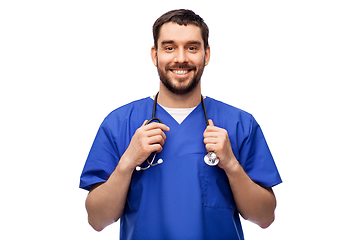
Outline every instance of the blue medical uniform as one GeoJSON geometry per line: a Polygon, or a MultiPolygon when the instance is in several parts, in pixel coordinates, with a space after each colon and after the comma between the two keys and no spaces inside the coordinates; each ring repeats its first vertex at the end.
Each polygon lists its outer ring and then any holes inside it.
{"type": "MultiPolygon", "coordinates": [[[[158,104],[155,116],[161,119],[163,123],[170,127],[170,131],[166,133],[167,138],[162,152],[156,155],[156,160],[163,159],[163,164],[152,167],[145,171],[134,171],[129,189],[124,212],[120,220],[120,239],[173,239],[244,239],[241,224],[226,174],[219,166],[208,166],[203,159],[207,152],[203,140],[203,133],[206,128],[206,124],[202,107],[200,103],[181,124],[177,122],[158,104]]],[[[241,110],[208,97],[204,99],[209,119],[213,119],[215,126],[227,129],[234,154],[250,178],[259,185],[265,187],[271,187],[282,182],[276,166],[259,125],[251,115],[241,110]]],[[[82,173],[80,183],[81,188],[89,190],[93,184],[106,181],[115,169],[122,155],[127,148],[133,135],[146,119],[150,119],[152,115],[153,101],[150,97],[127,104],[117,109],[108,115],[101,125],[95,139],[82,173]]]]}

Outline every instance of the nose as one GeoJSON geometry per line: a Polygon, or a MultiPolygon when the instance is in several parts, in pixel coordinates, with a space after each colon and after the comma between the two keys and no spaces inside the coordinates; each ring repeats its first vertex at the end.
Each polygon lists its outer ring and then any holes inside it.
{"type": "Polygon", "coordinates": [[[174,62],[179,63],[183,63],[188,62],[186,51],[185,49],[178,49],[175,54],[174,58],[174,62]]]}

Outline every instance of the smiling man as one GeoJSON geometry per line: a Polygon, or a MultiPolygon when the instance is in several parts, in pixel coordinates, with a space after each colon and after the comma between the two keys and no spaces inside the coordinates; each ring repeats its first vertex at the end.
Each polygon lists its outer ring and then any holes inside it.
{"type": "Polygon", "coordinates": [[[158,71],[160,82],[159,93],[154,97],[149,97],[130,103],[115,110],[106,117],[97,134],[81,175],[80,187],[90,191],[86,201],[89,222],[95,230],[100,231],[117,220],[121,221],[120,239],[244,239],[239,214],[263,228],[268,227],[274,220],[276,201],[272,187],[282,182],[275,164],[260,127],[251,114],[208,97],[203,98],[201,94],[201,76],[210,59],[210,48],[208,44],[209,30],[203,19],[190,10],[175,10],[164,14],[153,25],[154,45],[151,50],[151,58],[158,71]],[[209,151],[218,164],[207,165],[204,161],[209,151]]]}
{"type": "Polygon", "coordinates": [[[163,25],[160,30],[158,42],[151,50],[152,59],[155,66],[157,66],[160,79],[164,90],[169,90],[174,94],[183,95],[193,91],[199,84],[205,66],[208,64],[210,56],[210,49],[208,45],[205,48],[201,33],[201,29],[194,25],[182,25],[172,22],[168,22],[163,25]],[[173,36],[179,36],[176,38],[173,36]]]}

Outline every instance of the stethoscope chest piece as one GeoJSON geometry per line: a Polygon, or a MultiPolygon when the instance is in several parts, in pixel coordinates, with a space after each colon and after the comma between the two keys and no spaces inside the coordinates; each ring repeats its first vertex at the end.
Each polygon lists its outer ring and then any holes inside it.
{"type": "Polygon", "coordinates": [[[214,152],[210,152],[204,156],[204,162],[210,166],[214,166],[218,164],[219,163],[219,159],[215,153],[214,152]]]}

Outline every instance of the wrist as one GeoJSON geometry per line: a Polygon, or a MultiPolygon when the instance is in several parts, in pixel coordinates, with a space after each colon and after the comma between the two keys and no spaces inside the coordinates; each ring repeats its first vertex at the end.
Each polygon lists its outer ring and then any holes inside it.
{"type": "Polygon", "coordinates": [[[125,156],[125,153],[121,158],[116,168],[117,171],[122,174],[132,174],[135,169],[136,166],[133,166],[132,161],[125,156]]]}
{"type": "Polygon", "coordinates": [[[236,158],[235,157],[235,156],[232,158],[223,165],[222,166],[222,163],[220,167],[224,170],[227,175],[237,172],[242,169],[242,168],[240,164],[236,158]]]}

